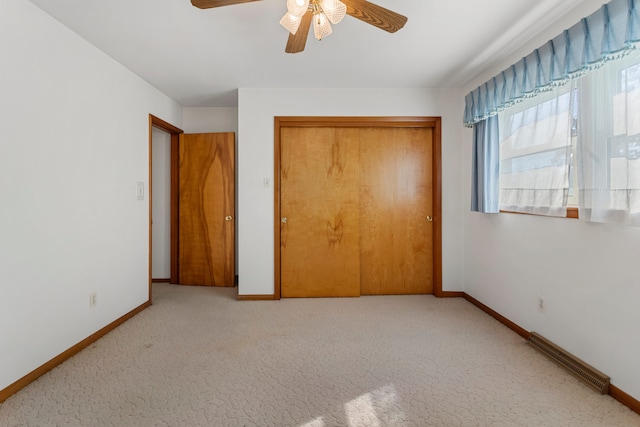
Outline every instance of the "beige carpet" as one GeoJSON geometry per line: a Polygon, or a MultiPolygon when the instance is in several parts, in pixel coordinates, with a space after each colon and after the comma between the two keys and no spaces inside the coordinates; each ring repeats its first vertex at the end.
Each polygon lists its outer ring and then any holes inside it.
{"type": "Polygon", "coordinates": [[[308,299],[265,302],[236,302],[234,289],[213,289],[155,284],[154,305],[0,405],[0,426],[351,426],[640,426],[640,417],[611,398],[593,392],[528,346],[523,339],[462,299],[438,299],[428,296],[368,297],[353,299],[308,299]]]}

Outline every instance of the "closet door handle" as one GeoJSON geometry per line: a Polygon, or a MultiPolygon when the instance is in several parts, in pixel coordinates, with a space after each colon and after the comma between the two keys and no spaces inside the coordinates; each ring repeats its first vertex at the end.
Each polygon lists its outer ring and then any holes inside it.
{"type": "Polygon", "coordinates": [[[282,217],[281,219],[281,223],[284,224],[286,224],[288,220],[287,221],[287,217],[282,217]]]}
{"type": "Polygon", "coordinates": [[[232,221],[233,219],[233,217],[229,215],[225,217],[225,221],[232,221]]]}
{"type": "Polygon", "coordinates": [[[426,219],[428,222],[433,222],[433,217],[431,216],[427,216],[426,219]]]}

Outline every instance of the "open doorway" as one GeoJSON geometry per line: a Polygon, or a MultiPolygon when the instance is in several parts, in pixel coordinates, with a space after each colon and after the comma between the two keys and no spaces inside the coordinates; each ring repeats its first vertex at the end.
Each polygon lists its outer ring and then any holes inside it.
{"type": "Polygon", "coordinates": [[[170,198],[171,192],[171,134],[157,127],[152,128],[152,172],[151,185],[153,189],[153,194],[151,210],[152,221],[151,232],[152,247],[151,276],[153,282],[171,282],[171,216],[171,202],[170,198]]]}
{"type": "Polygon", "coordinates": [[[178,180],[178,170],[174,164],[177,160],[179,136],[184,132],[176,127],[153,115],[149,115],[149,301],[152,301],[152,281],[178,283],[178,231],[176,226],[178,213],[177,193],[173,184],[178,180]]]}

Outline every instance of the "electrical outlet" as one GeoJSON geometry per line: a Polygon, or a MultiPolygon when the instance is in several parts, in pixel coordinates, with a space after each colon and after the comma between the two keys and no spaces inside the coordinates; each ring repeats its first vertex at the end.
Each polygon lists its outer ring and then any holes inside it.
{"type": "Polygon", "coordinates": [[[97,294],[96,292],[92,292],[89,297],[89,307],[92,308],[96,306],[97,304],[97,294]]]}
{"type": "Polygon", "coordinates": [[[538,311],[543,312],[543,314],[546,310],[546,302],[544,297],[540,297],[539,295],[537,305],[538,311]]]}

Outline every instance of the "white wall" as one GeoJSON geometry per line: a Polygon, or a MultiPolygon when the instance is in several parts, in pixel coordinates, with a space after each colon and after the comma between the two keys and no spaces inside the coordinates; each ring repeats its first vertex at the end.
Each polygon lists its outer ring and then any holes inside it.
{"type": "Polygon", "coordinates": [[[273,188],[264,189],[263,178],[268,176],[273,182],[274,170],[274,116],[442,116],[443,208],[443,291],[463,290],[463,220],[466,207],[462,198],[462,185],[459,167],[462,106],[460,102],[461,92],[456,89],[247,89],[240,88],[239,93],[239,123],[238,164],[239,210],[237,214],[239,263],[239,295],[268,295],[274,293],[274,199],[273,188]]]}
{"type": "Polygon", "coordinates": [[[238,130],[238,108],[185,108],[183,110],[183,129],[185,133],[203,133],[226,132],[233,132],[237,134],[238,130]]]}
{"type": "Polygon", "coordinates": [[[152,131],[152,216],[153,220],[152,229],[152,279],[169,279],[171,274],[171,225],[170,221],[171,217],[171,135],[167,132],[154,127],[152,131]]]}
{"type": "Polygon", "coordinates": [[[136,182],[143,182],[148,189],[148,114],[152,113],[176,125],[181,125],[181,107],[79,37],[26,0],[0,0],[0,56],[3,62],[0,81],[0,281],[0,389],[4,388],[111,322],[148,300],[148,200],[136,201],[136,182]],[[97,291],[97,307],[89,309],[89,294],[97,291]]]}
{"type": "MultiPolygon", "coordinates": [[[[482,302],[527,330],[536,331],[597,368],[613,378],[611,383],[640,400],[640,370],[637,366],[640,355],[640,341],[638,337],[640,289],[637,262],[640,245],[640,229],[636,228],[586,223],[578,220],[562,219],[510,214],[481,214],[467,212],[465,219],[465,291],[482,302]],[[540,312],[537,308],[538,296],[546,300],[546,312],[540,312]]],[[[585,1],[582,5],[502,63],[493,67],[465,88],[466,93],[593,11],[603,2],[585,1]]],[[[464,155],[460,167],[464,171],[465,197],[469,198],[471,143],[471,131],[465,130],[463,134],[464,155]]]]}

